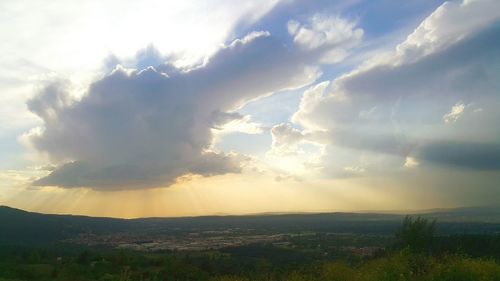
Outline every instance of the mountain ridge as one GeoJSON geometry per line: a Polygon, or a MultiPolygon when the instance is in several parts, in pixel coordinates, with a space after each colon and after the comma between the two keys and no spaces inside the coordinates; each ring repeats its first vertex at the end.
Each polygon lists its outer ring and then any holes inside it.
{"type": "Polygon", "coordinates": [[[22,212],[29,214],[56,216],[63,216],[80,218],[110,219],[131,221],[136,220],[161,219],[173,220],[178,219],[201,218],[228,217],[235,217],[278,216],[283,216],[296,215],[300,216],[315,215],[374,215],[389,216],[393,215],[398,216],[412,215],[421,216],[445,214],[454,214],[467,212],[472,213],[483,212],[487,211],[489,215],[498,215],[498,221],[500,224],[500,206],[491,205],[485,206],[471,206],[452,208],[438,208],[415,210],[365,210],[343,211],[292,212],[264,212],[256,213],[234,214],[228,214],[224,213],[203,215],[181,216],[172,217],[164,216],[137,217],[129,218],[125,218],[106,216],[94,216],[78,214],[65,214],[45,213],[30,211],[4,205],[0,205],[0,212],[3,210],[8,210],[22,212]]]}
{"type": "MultiPolygon", "coordinates": [[[[219,216],[179,217],[157,217],[128,219],[74,215],[46,214],[31,212],[6,206],[0,206],[0,225],[4,228],[0,232],[0,243],[43,243],[60,241],[83,234],[102,235],[124,233],[133,235],[137,234],[168,233],[178,235],[188,235],[194,232],[200,233],[208,231],[224,231],[230,229],[250,229],[265,232],[293,233],[302,232],[348,233],[390,235],[400,226],[405,214],[351,213],[344,212],[324,213],[266,214],[219,216]]],[[[479,207],[475,208],[459,208],[445,211],[416,214],[411,214],[431,219],[436,219],[438,223],[438,232],[443,234],[464,233],[500,233],[500,208],[492,207],[479,207]]]]}

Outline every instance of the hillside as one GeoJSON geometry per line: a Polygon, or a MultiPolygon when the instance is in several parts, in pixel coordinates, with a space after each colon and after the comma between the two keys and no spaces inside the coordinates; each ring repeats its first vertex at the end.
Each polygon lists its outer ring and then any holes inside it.
{"type": "MultiPolygon", "coordinates": [[[[186,234],[198,231],[223,231],[229,229],[250,229],[259,233],[274,232],[302,232],[306,231],[317,232],[347,233],[389,235],[398,227],[404,215],[398,214],[352,213],[289,214],[273,215],[227,216],[217,216],[174,218],[158,218],[124,219],[63,215],[52,215],[29,212],[0,205],[0,225],[4,226],[0,234],[0,243],[41,243],[58,241],[73,237],[79,234],[108,234],[125,232],[131,234],[186,234]]],[[[465,208],[427,212],[420,215],[429,218],[435,218],[438,222],[438,232],[443,234],[458,233],[500,233],[500,226],[498,218],[500,214],[499,208],[465,208]]]]}

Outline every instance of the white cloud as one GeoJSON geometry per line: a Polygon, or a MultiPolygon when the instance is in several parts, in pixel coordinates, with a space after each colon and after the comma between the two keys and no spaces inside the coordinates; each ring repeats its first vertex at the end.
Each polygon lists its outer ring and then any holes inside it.
{"type": "Polygon", "coordinates": [[[243,116],[238,113],[234,112],[235,113],[222,113],[225,115],[231,117],[224,120],[216,121],[215,125],[220,124],[220,126],[215,127],[214,133],[221,135],[238,132],[248,134],[260,134],[264,132],[263,125],[259,123],[251,121],[251,116],[247,115],[243,116]]]}
{"type": "Polygon", "coordinates": [[[450,112],[449,112],[443,116],[443,121],[446,123],[453,123],[457,121],[464,112],[464,111],[466,107],[463,103],[459,102],[452,106],[450,112]]]}
{"type": "Polygon", "coordinates": [[[471,34],[486,27],[496,21],[500,16],[500,9],[498,9],[498,2],[495,0],[465,0],[463,1],[447,1],[440,6],[417,27],[413,33],[409,35],[405,41],[396,47],[398,55],[402,57],[404,61],[413,60],[445,48],[471,34]]]}
{"type": "Polygon", "coordinates": [[[404,166],[408,168],[411,168],[419,166],[420,163],[414,158],[412,157],[406,157],[405,161],[404,166]]]}
{"type": "Polygon", "coordinates": [[[288,31],[293,37],[295,43],[301,48],[308,51],[317,51],[321,52],[320,58],[320,62],[325,63],[336,63],[341,61],[349,54],[349,50],[361,43],[363,36],[363,30],[356,27],[356,22],[351,21],[338,17],[332,17],[316,14],[308,22],[302,24],[294,20],[288,21],[288,31]]]}
{"type": "Polygon", "coordinates": [[[274,126],[271,130],[272,142],[271,149],[269,153],[279,156],[293,155],[299,153],[299,144],[304,140],[304,136],[302,132],[297,129],[293,128],[289,123],[283,123],[274,126]]]}
{"type": "MultiPolygon", "coordinates": [[[[367,174],[371,169],[393,171],[400,165],[402,160],[409,165],[425,162],[420,157],[439,164],[450,165],[453,159],[460,159],[460,167],[497,169],[491,156],[487,156],[486,151],[491,151],[490,155],[497,155],[498,133],[497,120],[500,116],[495,107],[500,106],[498,72],[500,51],[500,12],[497,1],[478,1],[446,2],[419,25],[416,30],[389,55],[380,57],[330,82],[324,82],[310,88],[304,93],[298,110],[291,120],[306,130],[322,132],[308,134],[309,138],[327,145],[323,159],[326,172],[338,171],[342,167],[354,167],[362,155],[377,165],[365,166],[367,174]],[[464,101],[452,107],[452,111],[443,118],[451,123],[460,117],[464,119],[459,126],[442,127],[443,113],[450,111],[449,106],[459,100],[464,101]],[[466,118],[462,115],[467,103],[483,109],[481,113],[466,118]],[[461,148],[466,148],[469,156],[476,146],[484,146],[476,150],[481,152],[481,157],[468,157],[471,161],[467,162],[465,157],[460,157],[461,148]],[[428,151],[434,151],[434,143],[440,143],[443,161],[430,157],[428,151]],[[442,149],[453,140],[452,149],[442,149]],[[407,162],[410,154],[415,155],[412,162],[407,162]]],[[[299,28],[292,26],[296,33],[299,28]]]]}
{"type": "Polygon", "coordinates": [[[326,90],[330,84],[328,80],[317,84],[311,87],[305,91],[301,99],[299,106],[299,110],[292,116],[292,120],[294,123],[298,123],[307,128],[313,130],[321,130],[325,128],[321,125],[317,124],[316,120],[308,118],[309,116],[314,115],[314,113],[317,109],[317,105],[323,101],[326,90]]]}

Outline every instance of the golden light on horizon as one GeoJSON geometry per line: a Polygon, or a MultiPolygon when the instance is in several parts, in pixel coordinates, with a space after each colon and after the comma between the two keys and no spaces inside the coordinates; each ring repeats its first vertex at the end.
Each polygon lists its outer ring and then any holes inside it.
{"type": "Polygon", "coordinates": [[[435,207],[433,200],[427,200],[430,205],[425,206],[424,198],[414,198],[411,204],[407,203],[413,195],[395,186],[387,186],[391,181],[383,178],[368,183],[364,180],[348,179],[334,181],[328,180],[320,180],[306,183],[294,180],[278,181],[266,174],[256,173],[252,174],[233,174],[211,177],[194,177],[169,187],[143,190],[109,191],[98,191],[82,188],[73,189],[51,188],[25,189],[5,200],[7,205],[36,212],[129,218],[148,217],[168,217],[267,213],[352,211],[375,210],[404,210],[435,207]]]}

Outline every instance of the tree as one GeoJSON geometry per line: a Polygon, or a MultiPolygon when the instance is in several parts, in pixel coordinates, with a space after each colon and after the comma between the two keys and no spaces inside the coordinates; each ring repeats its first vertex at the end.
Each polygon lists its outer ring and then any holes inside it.
{"type": "Polygon", "coordinates": [[[396,232],[396,248],[409,248],[410,251],[415,252],[424,252],[430,250],[435,230],[435,220],[431,220],[420,217],[413,218],[410,216],[406,216],[403,221],[401,228],[396,232]]]}

